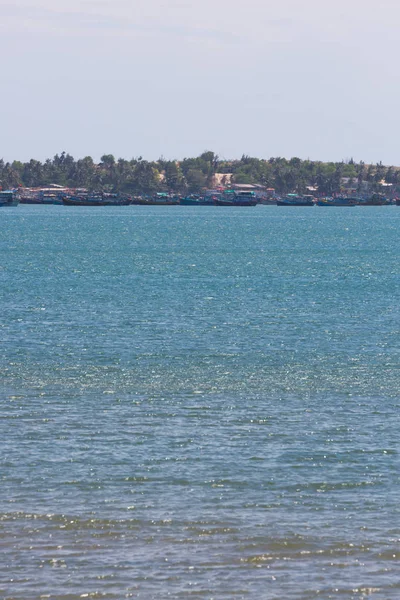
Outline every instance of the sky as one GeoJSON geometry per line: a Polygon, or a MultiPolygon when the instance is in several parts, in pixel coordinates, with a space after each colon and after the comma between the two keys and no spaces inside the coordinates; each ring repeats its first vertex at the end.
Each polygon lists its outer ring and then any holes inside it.
{"type": "Polygon", "coordinates": [[[1,110],[0,156],[6,160],[43,160],[65,150],[78,159],[90,154],[96,161],[105,153],[129,159],[133,157],[178,159],[212,150],[224,159],[239,158],[244,154],[265,158],[277,156],[330,161],[351,159],[400,165],[400,80],[398,73],[400,2],[391,0],[211,0],[0,0],[1,110]]]}

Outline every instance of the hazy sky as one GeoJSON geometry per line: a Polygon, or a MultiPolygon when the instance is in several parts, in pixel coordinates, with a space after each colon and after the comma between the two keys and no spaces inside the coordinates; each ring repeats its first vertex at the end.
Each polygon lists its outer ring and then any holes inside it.
{"type": "Polygon", "coordinates": [[[78,158],[90,154],[96,159],[106,152],[125,159],[140,155],[150,159],[191,157],[209,148],[226,158],[240,157],[243,153],[261,157],[280,156],[332,160],[351,158],[400,164],[400,83],[398,61],[400,38],[400,1],[394,0],[215,0],[0,0],[1,100],[2,115],[0,156],[7,160],[50,157],[64,150],[78,158]]]}

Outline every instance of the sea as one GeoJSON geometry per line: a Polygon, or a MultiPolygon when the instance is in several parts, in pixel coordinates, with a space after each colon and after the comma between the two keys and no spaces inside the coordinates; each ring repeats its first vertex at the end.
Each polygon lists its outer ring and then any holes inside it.
{"type": "Polygon", "coordinates": [[[213,207],[77,207],[21,205],[0,210],[0,600],[152,599],[391,600],[400,599],[400,369],[400,210],[399,206],[326,208],[260,206],[249,208],[213,207]]]}

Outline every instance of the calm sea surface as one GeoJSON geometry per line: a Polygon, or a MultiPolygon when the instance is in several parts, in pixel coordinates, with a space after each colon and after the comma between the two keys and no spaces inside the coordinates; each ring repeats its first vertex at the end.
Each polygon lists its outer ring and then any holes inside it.
{"type": "Polygon", "coordinates": [[[397,600],[400,596],[400,416],[400,207],[306,208],[113,207],[88,208],[21,206],[0,211],[0,596],[2,600],[164,598],[310,600],[315,598],[397,600]]]}

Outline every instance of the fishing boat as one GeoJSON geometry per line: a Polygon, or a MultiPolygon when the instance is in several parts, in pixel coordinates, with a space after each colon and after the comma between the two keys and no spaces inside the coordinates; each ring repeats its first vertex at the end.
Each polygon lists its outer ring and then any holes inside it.
{"type": "Polygon", "coordinates": [[[381,194],[376,193],[372,195],[372,196],[368,198],[360,199],[359,204],[359,206],[378,206],[389,205],[389,201],[386,197],[381,194]]]}
{"type": "Polygon", "coordinates": [[[171,195],[165,192],[160,192],[147,199],[146,197],[144,204],[149,205],[165,206],[168,205],[179,205],[180,201],[178,196],[171,195]]]}
{"type": "Polygon", "coordinates": [[[92,196],[87,195],[83,196],[69,195],[63,197],[63,205],[66,206],[106,206],[110,204],[103,199],[102,195],[97,196],[91,195],[92,196]]]}
{"type": "Polygon", "coordinates": [[[68,188],[56,187],[51,187],[49,188],[42,188],[36,191],[36,202],[34,202],[38,204],[55,205],[63,205],[63,196],[68,194],[71,192],[68,188]]]}
{"type": "Polygon", "coordinates": [[[264,205],[277,205],[277,201],[281,199],[280,198],[276,196],[272,197],[270,197],[259,195],[258,198],[258,203],[264,205]]]}
{"type": "Polygon", "coordinates": [[[184,206],[214,206],[215,202],[214,201],[214,196],[202,196],[194,194],[189,195],[180,199],[180,204],[184,206]]]}
{"type": "Polygon", "coordinates": [[[243,207],[256,206],[257,202],[257,198],[255,192],[249,191],[245,191],[236,193],[234,190],[227,190],[221,194],[220,197],[216,197],[214,202],[216,206],[222,206],[243,207]]]}
{"type": "Polygon", "coordinates": [[[131,198],[128,196],[118,194],[102,193],[88,193],[90,194],[71,195],[67,195],[62,198],[64,206],[125,206],[131,204],[131,198]]]}
{"type": "Polygon", "coordinates": [[[104,200],[110,204],[108,205],[117,206],[126,206],[131,204],[132,202],[132,198],[130,195],[121,193],[103,193],[102,195],[104,200]]]}
{"type": "Polygon", "coordinates": [[[17,193],[13,190],[6,190],[4,191],[0,191],[0,207],[14,207],[18,205],[19,201],[19,197],[17,193]]]}
{"type": "MultiPolygon", "coordinates": [[[[63,196],[73,193],[68,188],[54,187],[49,188],[22,188],[19,192],[21,204],[55,204],[59,205],[63,204],[63,196]]],[[[78,195],[78,189],[73,192],[78,195]]]]}
{"type": "Polygon", "coordinates": [[[141,196],[133,196],[131,200],[130,204],[135,205],[145,205],[147,204],[146,199],[141,196]]]}
{"type": "Polygon", "coordinates": [[[256,206],[258,202],[257,199],[256,193],[253,191],[242,191],[238,192],[234,201],[235,205],[240,206],[256,206]]]}
{"type": "Polygon", "coordinates": [[[215,206],[235,206],[235,205],[232,199],[225,199],[221,197],[220,198],[216,198],[215,202],[215,206]]]}
{"type": "Polygon", "coordinates": [[[230,190],[225,190],[220,194],[215,197],[214,204],[217,206],[234,206],[233,201],[236,195],[236,191],[228,189],[230,190]]]}
{"type": "Polygon", "coordinates": [[[314,206],[314,200],[313,196],[307,195],[302,196],[297,194],[288,194],[283,198],[277,199],[276,204],[279,206],[314,206]]]}
{"type": "Polygon", "coordinates": [[[39,197],[40,192],[37,190],[23,189],[20,193],[20,203],[23,204],[40,204],[42,203],[39,197]]]}
{"type": "Polygon", "coordinates": [[[344,196],[340,196],[332,198],[322,198],[317,200],[317,206],[343,207],[355,207],[358,203],[358,199],[344,196]]]}

